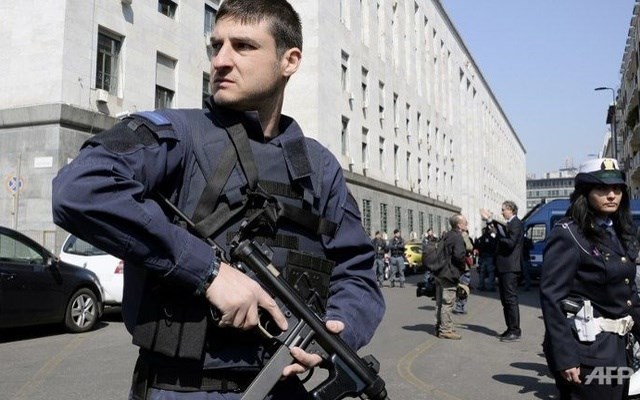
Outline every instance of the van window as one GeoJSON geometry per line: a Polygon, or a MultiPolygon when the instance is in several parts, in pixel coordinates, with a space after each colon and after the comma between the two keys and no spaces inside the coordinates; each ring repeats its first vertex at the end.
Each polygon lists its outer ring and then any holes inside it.
{"type": "Polygon", "coordinates": [[[533,244],[537,242],[545,240],[546,236],[546,225],[543,223],[537,224],[528,226],[526,233],[526,237],[532,240],[533,244]]]}

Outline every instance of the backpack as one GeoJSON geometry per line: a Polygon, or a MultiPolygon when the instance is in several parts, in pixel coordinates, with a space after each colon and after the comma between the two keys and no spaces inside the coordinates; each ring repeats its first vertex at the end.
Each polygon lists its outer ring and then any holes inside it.
{"type": "Polygon", "coordinates": [[[450,263],[450,257],[446,248],[445,237],[443,237],[439,240],[435,241],[427,241],[422,244],[422,264],[425,269],[437,275],[439,273],[450,263]]]}

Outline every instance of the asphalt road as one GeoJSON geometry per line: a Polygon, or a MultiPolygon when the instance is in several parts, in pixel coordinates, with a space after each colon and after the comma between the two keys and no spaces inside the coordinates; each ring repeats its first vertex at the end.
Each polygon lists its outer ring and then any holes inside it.
{"type": "MultiPolygon", "coordinates": [[[[552,379],[548,376],[545,361],[541,353],[543,329],[538,302],[537,286],[528,292],[521,292],[521,321],[523,336],[519,343],[501,343],[495,336],[505,329],[501,308],[497,293],[472,293],[469,305],[469,314],[455,317],[462,340],[456,341],[439,339],[433,336],[434,314],[434,303],[430,298],[415,298],[415,282],[420,277],[412,275],[403,289],[385,287],[383,291],[387,304],[387,314],[372,342],[359,353],[363,354],[373,353],[381,364],[381,374],[386,382],[390,400],[435,399],[439,400],[552,399],[555,392],[552,379]]],[[[23,400],[57,399],[74,400],[103,400],[126,399],[136,352],[116,310],[107,314],[96,330],[83,334],[68,334],[57,327],[43,327],[0,331],[0,399],[23,400]]]]}

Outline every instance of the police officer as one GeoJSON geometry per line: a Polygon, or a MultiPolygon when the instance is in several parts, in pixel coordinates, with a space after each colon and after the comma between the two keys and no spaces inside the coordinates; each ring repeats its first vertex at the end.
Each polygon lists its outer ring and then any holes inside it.
{"type": "Polygon", "coordinates": [[[618,168],[616,160],[605,158],[588,161],[582,165],[575,179],[575,189],[570,198],[570,205],[565,218],[556,223],[551,232],[545,249],[540,286],[542,309],[546,332],[543,346],[548,365],[554,376],[561,399],[627,399],[629,373],[626,349],[630,329],[636,337],[640,334],[639,302],[635,281],[635,259],[638,254],[638,245],[631,216],[629,196],[624,175],[618,168]]]}
{"type": "MultiPolygon", "coordinates": [[[[310,274],[315,278],[304,288],[322,307],[328,330],[340,335],[355,350],[369,342],[384,313],[384,302],[371,267],[374,253],[369,239],[362,228],[358,207],[346,186],[341,167],[333,155],[316,141],[305,138],[295,120],[281,114],[286,83],[298,68],[301,59],[302,37],[299,15],[286,0],[226,0],[219,9],[211,39],[212,50],[211,69],[212,96],[206,110],[161,110],[138,114],[87,140],[76,159],[60,171],[53,183],[54,223],[126,261],[123,317],[140,352],[129,397],[135,399],[237,399],[271,355],[270,343],[256,332],[259,308],[269,315],[280,329],[287,329],[287,321],[271,296],[253,279],[226,262],[198,236],[213,238],[228,256],[230,240],[242,228],[274,250],[272,261],[289,280],[310,274]],[[190,230],[163,205],[164,197],[197,223],[190,230]],[[240,224],[247,220],[254,221],[247,226],[240,224]]],[[[321,357],[293,347],[290,352],[297,362],[283,368],[283,378],[269,395],[274,399],[309,398],[296,376],[321,363],[321,357]]]]}

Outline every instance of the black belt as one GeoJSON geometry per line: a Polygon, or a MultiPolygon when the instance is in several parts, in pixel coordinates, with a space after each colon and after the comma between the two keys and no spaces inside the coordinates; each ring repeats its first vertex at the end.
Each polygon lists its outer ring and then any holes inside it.
{"type": "Polygon", "coordinates": [[[196,370],[154,365],[139,357],[135,366],[132,390],[135,400],[145,400],[148,388],[153,388],[171,391],[182,392],[214,391],[227,392],[244,392],[256,377],[257,372],[222,370],[196,370]]]}

